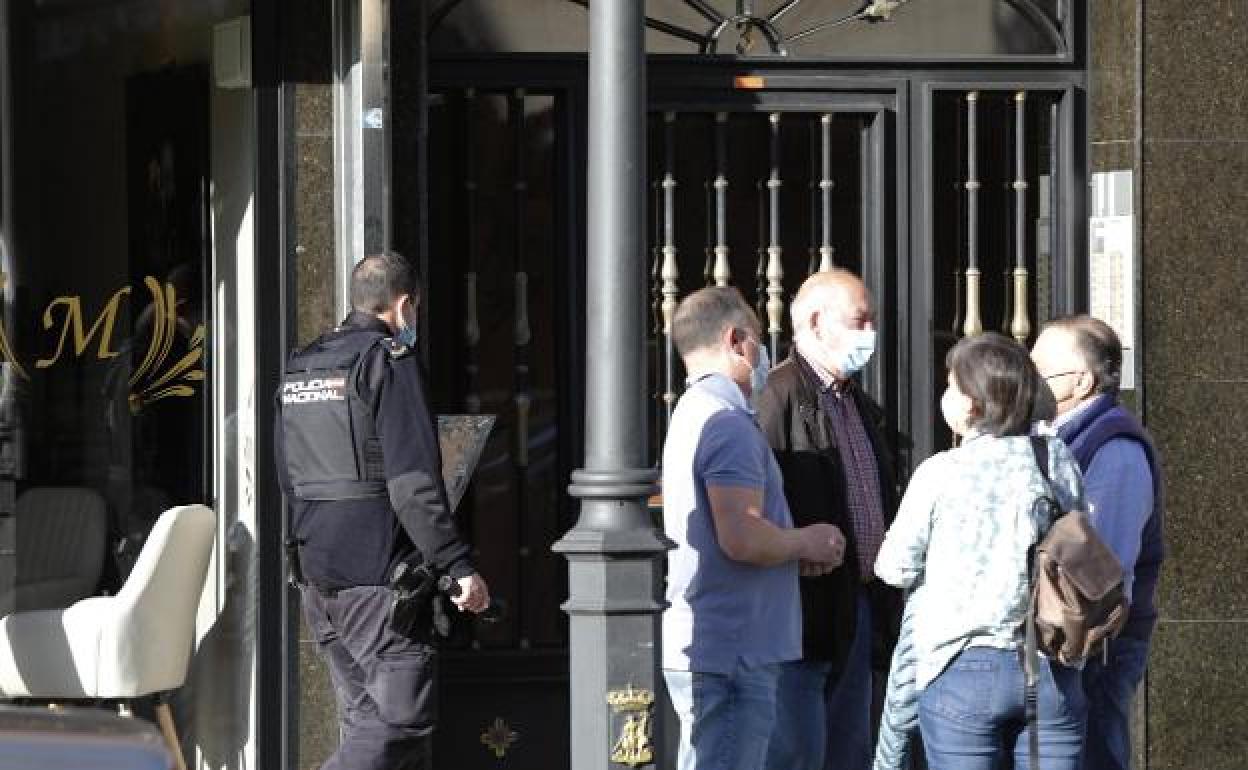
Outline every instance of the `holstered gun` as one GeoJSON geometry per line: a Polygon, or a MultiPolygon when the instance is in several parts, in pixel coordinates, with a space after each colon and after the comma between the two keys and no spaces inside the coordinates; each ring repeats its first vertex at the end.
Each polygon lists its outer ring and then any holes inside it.
{"type": "Polygon", "coordinates": [[[287,579],[290,584],[296,587],[303,587],[306,583],[301,565],[299,550],[302,541],[293,537],[287,537],[284,542],[284,547],[287,563],[287,579]]]}
{"type": "Polygon", "coordinates": [[[430,565],[416,560],[420,557],[414,557],[398,563],[393,570],[389,584],[392,594],[390,609],[390,626],[397,633],[407,636],[415,635],[421,630],[422,620],[428,619],[433,597],[437,590],[438,576],[430,565]]]}

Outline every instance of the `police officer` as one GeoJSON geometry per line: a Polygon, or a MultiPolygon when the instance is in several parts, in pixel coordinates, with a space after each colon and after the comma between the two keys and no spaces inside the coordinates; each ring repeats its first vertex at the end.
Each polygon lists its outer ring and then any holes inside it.
{"type": "Polygon", "coordinates": [[[433,422],[427,406],[415,347],[419,286],[411,265],[400,255],[390,252],[365,258],[354,269],[351,282],[352,313],[339,325],[290,358],[280,390],[275,442],[278,474],[290,505],[291,559],[308,627],[329,667],[338,705],[341,745],[322,767],[326,770],[386,770],[429,767],[436,713],[435,654],[430,623],[394,624],[391,576],[417,563],[440,575],[450,575],[458,589],[452,600],[461,611],[480,612],[489,605],[488,587],[469,561],[469,548],[458,536],[442,483],[440,451],[433,422]]]}

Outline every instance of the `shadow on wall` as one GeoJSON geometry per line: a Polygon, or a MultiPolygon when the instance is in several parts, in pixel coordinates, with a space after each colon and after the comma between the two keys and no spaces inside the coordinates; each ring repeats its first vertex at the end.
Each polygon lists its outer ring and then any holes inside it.
{"type": "MultiPolygon", "coordinates": [[[[213,625],[202,638],[191,662],[187,682],[177,694],[174,704],[177,725],[185,731],[182,740],[184,753],[190,755],[197,746],[206,767],[216,770],[244,770],[249,767],[243,754],[250,738],[253,663],[255,646],[255,572],[256,546],[252,535],[240,521],[234,521],[228,528],[225,540],[225,601],[213,625]]],[[[188,755],[188,765],[195,758],[188,755]]]]}

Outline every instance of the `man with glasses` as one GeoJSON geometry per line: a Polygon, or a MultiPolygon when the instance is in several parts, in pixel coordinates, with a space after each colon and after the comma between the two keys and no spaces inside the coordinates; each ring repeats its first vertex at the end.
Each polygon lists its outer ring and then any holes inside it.
{"type": "Polygon", "coordinates": [[[665,533],[677,546],[668,553],[667,601],[662,624],[664,678],[681,727],[678,769],[757,770],[762,767],[775,721],[778,664],[801,656],[801,618],[797,587],[798,573],[823,574],[839,566],[845,546],[840,531],[825,522],[794,529],[777,464],[755,419],[749,400],[761,390],[770,369],[757,317],[736,289],[713,287],[694,292],[678,305],[672,321],[672,338],[688,372],[687,388],[676,405],[664,444],[662,482],[665,533]]]}
{"type": "Polygon", "coordinates": [[[1157,618],[1154,596],[1163,554],[1161,471],[1152,439],[1136,418],[1118,403],[1123,348],[1115,332],[1104,322],[1086,315],[1073,315],[1049,322],[1033,345],[1032,356],[1056,403],[1055,429],[1071,449],[1083,473],[1090,518],[1102,538],[1113,550],[1126,571],[1124,584],[1130,603],[1129,619],[1121,635],[1110,643],[1104,656],[1088,661],[1082,676],[1089,708],[1082,764],[1084,770],[1124,770],[1130,766],[1129,724],[1131,701],[1145,671],[1151,637],[1157,618]]]}

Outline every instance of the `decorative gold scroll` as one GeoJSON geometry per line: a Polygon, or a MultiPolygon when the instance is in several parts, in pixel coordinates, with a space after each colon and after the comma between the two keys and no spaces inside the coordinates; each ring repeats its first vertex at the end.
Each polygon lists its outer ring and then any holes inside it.
{"type": "MultiPolygon", "coordinates": [[[[202,323],[190,330],[185,318],[179,319],[178,309],[186,300],[178,298],[175,286],[148,275],[143,281],[151,297],[151,303],[139,318],[150,317],[151,335],[142,359],[127,378],[127,401],[131,412],[136,415],[147,405],[165,398],[194,396],[197,391],[196,384],[204,381],[205,373],[202,366],[206,333],[202,323]],[[171,361],[173,346],[179,335],[179,324],[185,329],[186,349],[177,360],[171,361]]],[[[36,359],[35,369],[47,369],[67,358],[82,359],[95,343],[94,360],[105,361],[117,358],[126,348],[115,350],[113,340],[121,300],[132,293],[132,287],[124,286],[114,291],[88,329],[84,320],[82,298],[79,294],[54,297],[43,310],[42,327],[49,331],[59,326],[55,350],[50,356],[36,359]],[[67,340],[72,340],[72,351],[67,353],[67,340]]],[[[0,359],[9,362],[21,377],[30,380],[30,374],[17,359],[6,330],[0,324],[0,359]]],[[[0,289],[7,281],[7,276],[0,274],[0,289]]]]}
{"type": "Polygon", "coordinates": [[[81,296],[63,296],[53,299],[45,309],[42,320],[43,328],[50,331],[56,324],[54,309],[62,305],[66,310],[56,350],[51,357],[36,360],[35,367],[39,369],[50,367],[59,360],[64,350],[66,338],[72,333],[75,357],[81,357],[98,331],[100,335],[97,358],[104,361],[115,357],[119,354],[110,348],[117,312],[121,299],[132,291],[128,286],[117,290],[106,304],[90,329],[84,333],[81,296]]]}

